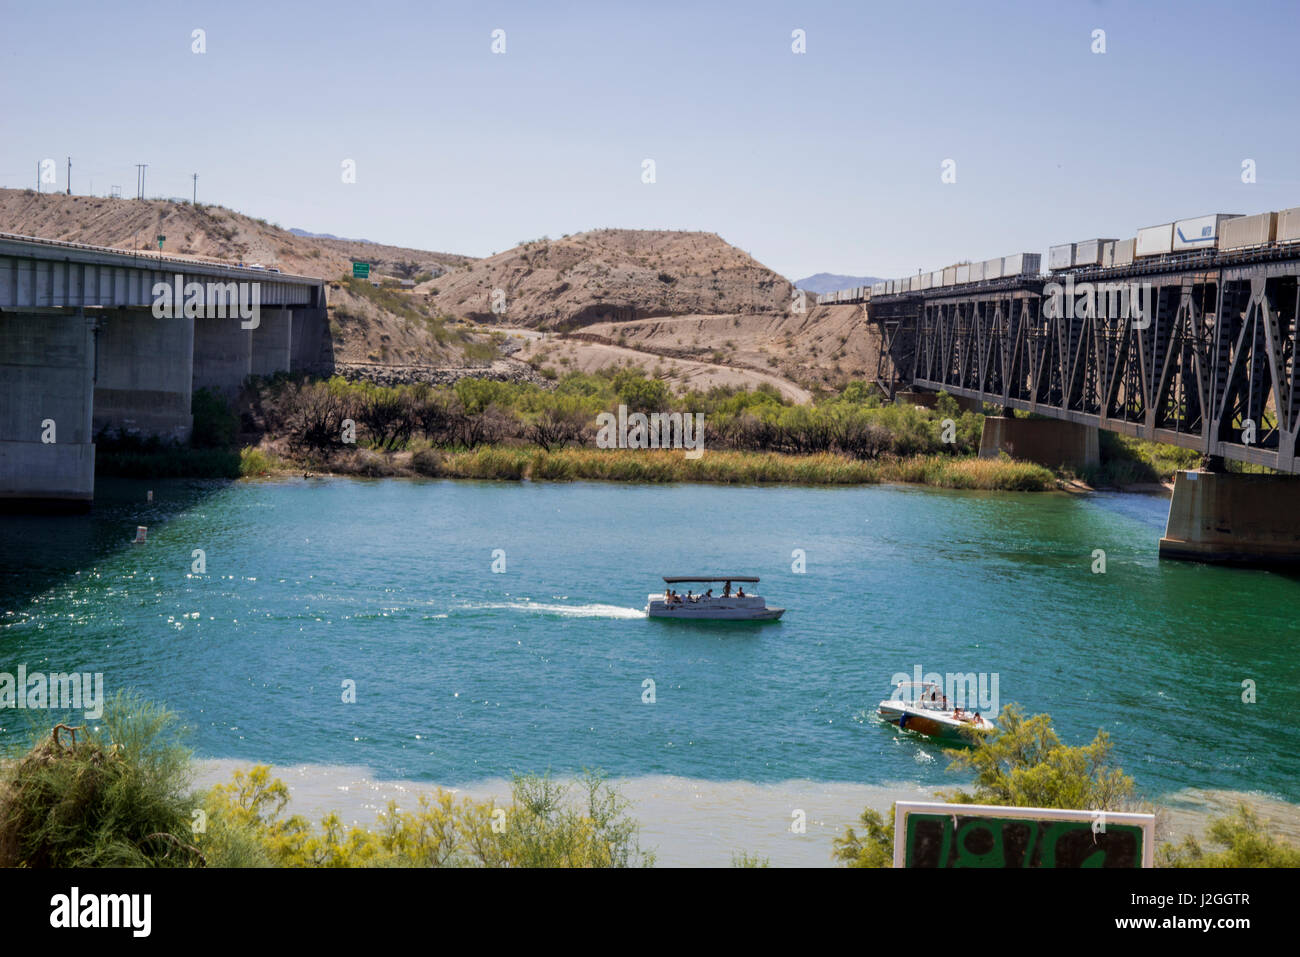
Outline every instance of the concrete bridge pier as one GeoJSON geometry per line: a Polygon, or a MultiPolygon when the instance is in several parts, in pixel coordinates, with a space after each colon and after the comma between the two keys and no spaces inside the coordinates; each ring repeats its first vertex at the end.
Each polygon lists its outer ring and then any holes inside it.
{"type": "Polygon", "coordinates": [[[156,436],[181,442],[188,441],[192,425],[191,400],[194,348],[194,318],[156,318],[149,309],[105,310],[99,323],[97,373],[94,394],[94,427],[136,435],[156,436]]]}
{"type": "Polygon", "coordinates": [[[292,310],[285,308],[261,308],[258,326],[251,330],[251,350],[250,368],[253,375],[268,376],[280,371],[290,369],[293,349],[292,336],[293,329],[292,310]]]}
{"type": "Polygon", "coordinates": [[[1079,470],[1100,465],[1099,434],[1098,428],[1062,420],[985,416],[979,456],[983,458],[996,458],[1002,450],[1015,458],[1038,463],[1052,468],[1063,467],[1079,470]]]}
{"type": "Polygon", "coordinates": [[[1300,565],[1300,477],[1286,475],[1183,471],[1177,473],[1165,534],[1159,541],[1160,558],[1249,565],[1300,565]]]}
{"type": "Polygon", "coordinates": [[[56,309],[30,312],[0,311],[0,506],[25,507],[35,504],[55,508],[88,509],[93,499],[95,453],[92,428],[95,356],[94,321],[81,310],[56,309]]]}
{"type": "MultiPolygon", "coordinates": [[[[236,397],[245,379],[253,370],[253,330],[243,328],[240,318],[201,318],[194,319],[194,342],[192,387],[194,392],[204,387],[231,399],[236,397]]],[[[267,314],[274,310],[262,309],[263,323],[267,314]]]]}

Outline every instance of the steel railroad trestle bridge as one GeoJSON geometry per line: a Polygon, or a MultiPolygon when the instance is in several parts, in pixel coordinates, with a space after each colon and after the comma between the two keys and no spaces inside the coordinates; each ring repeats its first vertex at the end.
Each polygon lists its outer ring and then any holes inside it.
{"type": "MultiPolygon", "coordinates": [[[[1300,479],[1224,472],[1225,459],[1286,473],[1300,473],[1297,443],[1300,433],[1300,245],[1228,252],[1207,250],[1140,261],[1130,266],[1082,269],[1050,276],[1028,276],[863,298],[868,320],[878,328],[882,341],[878,381],[892,396],[898,388],[938,392],[1058,421],[986,420],[985,447],[991,425],[1019,433],[1022,457],[1043,459],[1028,451],[1041,445],[1025,432],[1028,425],[1089,435],[1096,450],[1096,428],[1201,451],[1208,471],[1178,473],[1162,555],[1231,561],[1300,561],[1300,479]],[[1133,287],[1142,291],[1136,316],[1129,309],[1133,287]]],[[[1006,449],[1006,434],[993,439],[1006,449]]]]}

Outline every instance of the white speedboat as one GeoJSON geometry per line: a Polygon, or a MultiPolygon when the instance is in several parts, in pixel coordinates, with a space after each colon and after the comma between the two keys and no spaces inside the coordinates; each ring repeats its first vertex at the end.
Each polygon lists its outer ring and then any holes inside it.
{"type": "Polygon", "coordinates": [[[664,592],[649,595],[645,612],[647,617],[693,621],[699,620],[763,621],[779,619],[786,609],[768,607],[762,595],[744,592],[744,584],[758,584],[758,577],[733,576],[729,577],[664,577],[666,588],[664,592]],[[719,594],[714,594],[715,588],[709,587],[702,595],[690,590],[685,594],[677,593],[672,585],[686,583],[698,585],[719,586],[719,594]]]}
{"type": "Polygon", "coordinates": [[[996,731],[992,716],[984,716],[979,711],[957,708],[936,684],[901,681],[890,698],[879,703],[878,714],[883,720],[905,730],[936,738],[970,741],[978,734],[996,731]]]}

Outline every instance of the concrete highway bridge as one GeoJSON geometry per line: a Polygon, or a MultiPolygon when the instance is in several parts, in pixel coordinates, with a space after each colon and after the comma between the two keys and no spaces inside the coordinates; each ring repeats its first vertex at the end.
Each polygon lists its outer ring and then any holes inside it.
{"type": "Polygon", "coordinates": [[[1300,311],[1300,246],[1226,252],[1211,250],[1160,257],[1117,268],[1091,268],[869,298],[865,309],[883,338],[880,380],[888,390],[944,391],[969,403],[996,405],[1004,415],[985,419],[984,454],[1002,450],[1043,464],[1086,466],[1098,462],[1098,428],[1201,451],[1207,468],[1178,474],[1161,555],[1231,561],[1300,562],[1300,478],[1226,471],[1224,461],[1251,463],[1284,473],[1300,473],[1300,369],[1297,334],[1300,311]]]}
{"type": "Polygon", "coordinates": [[[86,507],[94,497],[94,435],[106,431],[186,440],[192,427],[191,398],[195,389],[208,388],[232,398],[248,375],[290,371],[328,371],[331,361],[323,281],[252,268],[0,234],[0,504],[26,503],[86,507]]]}

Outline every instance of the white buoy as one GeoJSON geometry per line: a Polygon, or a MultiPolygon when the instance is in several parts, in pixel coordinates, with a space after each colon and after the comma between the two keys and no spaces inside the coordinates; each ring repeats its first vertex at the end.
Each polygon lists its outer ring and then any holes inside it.
{"type": "Polygon", "coordinates": [[[147,526],[137,526],[136,536],[132,543],[145,543],[147,535],[147,526]]]}

